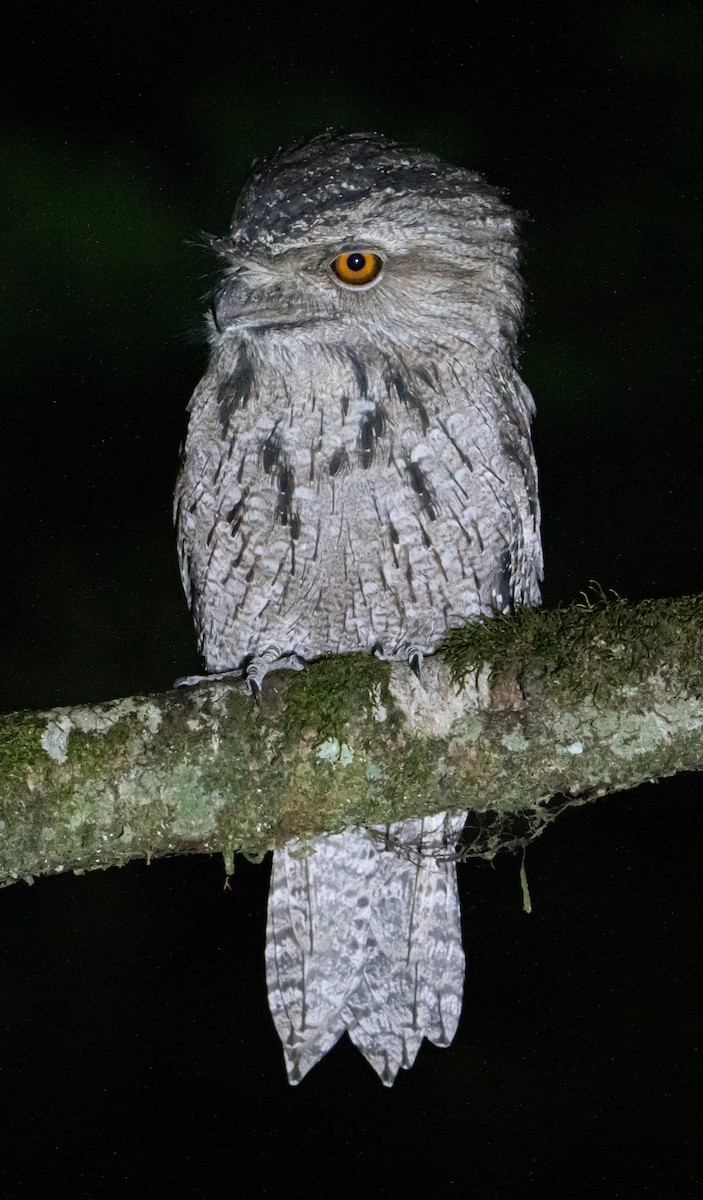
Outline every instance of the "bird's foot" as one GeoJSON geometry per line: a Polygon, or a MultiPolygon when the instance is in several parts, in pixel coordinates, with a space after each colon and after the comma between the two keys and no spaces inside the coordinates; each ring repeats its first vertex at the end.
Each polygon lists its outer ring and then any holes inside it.
{"type": "Polygon", "coordinates": [[[272,670],[290,669],[299,671],[304,669],[304,661],[294,654],[281,655],[279,647],[272,646],[260,654],[254,656],[247,665],[244,672],[244,676],[248,690],[254,699],[257,705],[261,705],[261,693],[264,677],[272,670]]]}
{"type": "Polygon", "coordinates": [[[384,661],[406,661],[417,678],[421,683],[421,670],[425,655],[424,651],[415,643],[402,643],[393,653],[386,653],[381,643],[377,641],[371,649],[374,656],[384,661]]]}
{"type": "Polygon", "coordinates": [[[260,705],[262,683],[265,676],[269,671],[286,669],[303,670],[305,665],[303,660],[294,654],[282,655],[278,647],[269,647],[266,651],[252,657],[244,668],[235,668],[226,671],[180,677],[174,683],[174,688],[187,688],[216,681],[245,682],[247,689],[256,701],[260,705]]]}
{"type": "Polygon", "coordinates": [[[208,683],[215,681],[228,680],[232,682],[239,681],[243,678],[243,672],[239,669],[232,669],[232,670],[221,672],[216,672],[200,675],[191,675],[178,678],[174,683],[174,688],[182,688],[198,686],[199,684],[208,683]]]}

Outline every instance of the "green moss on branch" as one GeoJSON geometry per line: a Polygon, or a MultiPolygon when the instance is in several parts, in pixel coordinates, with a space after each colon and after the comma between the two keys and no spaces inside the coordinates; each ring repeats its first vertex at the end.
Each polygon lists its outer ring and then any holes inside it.
{"type": "Polygon", "coordinates": [[[0,881],[122,864],[133,858],[192,852],[257,855],[289,838],[447,811],[470,810],[488,833],[473,849],[486,854],[539,833],[560,803],[584,800],[679,770],[698,769],[703,760],[703,599],[691,597],[631,606],[616,598],[546,612],[527,610],[449,632],[443,653],[425,661],[421,685],[407,668],[362,654],[326,659],[302,671],[267,676],[260,710],[240,685],[213,683],[182,691],[38,713],[15,713],[0,719],[0,881]]]}

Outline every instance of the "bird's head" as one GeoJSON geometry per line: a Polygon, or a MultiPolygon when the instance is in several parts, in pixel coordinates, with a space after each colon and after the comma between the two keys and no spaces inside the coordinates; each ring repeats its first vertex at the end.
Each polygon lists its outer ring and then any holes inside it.
{"type": "Polygon", "coordinates": [[[518,271],[515,217],[498,192],[469,170],[446,165],[430,154],[409,150],[375,135],[323,136],[276,155],[254,171],[237,201],[230,237],[213,242],[226,267],[212,307],[211,339],[215,345],[245,336],[249,344],[285,342],[294,336],[297,345],[333,350],[336,344],[413,347],[446,344],[453,336],[475,347],[514,344],[521,313],[521,289],[518,271]]]}

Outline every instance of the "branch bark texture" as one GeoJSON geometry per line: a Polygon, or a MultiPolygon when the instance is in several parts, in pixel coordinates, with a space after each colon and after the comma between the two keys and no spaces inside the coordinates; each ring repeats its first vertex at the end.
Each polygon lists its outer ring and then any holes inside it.
{"type": "Polygon", "coordinates": [[[522,822],[523,838],[536,835],[563,803],[578,803],[681,770],[698,770],[703,762],[703,596],[631,605],[620,600],[547,611],[528,610],[450,631],[442,652],[425,662],[420,683],[406,667],[357,654],[325,659],[301,672],[280,672],[265,679],[262,706],[257,708],[240,683],[212,682],[170,693],[0,717],[0,881],[123,864],[134,858],[189,852],[222,852],[229,871],[238,850],[255,856],[288,839],[357,826],[384,825],[406,817],[469,809],[490,829],[475,852],[490,853],[513,843],[522,822]]]}

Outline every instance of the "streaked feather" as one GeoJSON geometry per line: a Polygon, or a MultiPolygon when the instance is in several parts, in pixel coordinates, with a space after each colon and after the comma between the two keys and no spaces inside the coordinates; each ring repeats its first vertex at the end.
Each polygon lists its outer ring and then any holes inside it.
{"type": "MultiPolygon", "coordinates": [[[[176,498],[180,567],[209,673],[244,668],[259,685],[267,669],[331,654],[374,650],[415,663],[435,649],[447,625],[538,601],[542,565],[535,463],[530,436],[533,401],[517,372],[515,348],[522,307],[515,218],[499,194],[477,175],[373,136],[319,137],[258,167],[237,203],[230,238],[216,241],[226,269],[214,303],[209,368],[195,393],[176,498]],[[384,258],[384,272],[370,290],[345,293],[328,266],[342,245],[369,246],[384,258]]],[[[455,865],[447,860],[464,818],[442,816],[395,826],[392,837],[406,846],[386,849],[366,830],[288,844],[274,854],[265,961],[270,1004],[292,1081],[297,1082],[346,1030],[386,1084],[414,1061],[423,1038],[448,1046],[461,1013],[464,967],[455,865]]]]}

